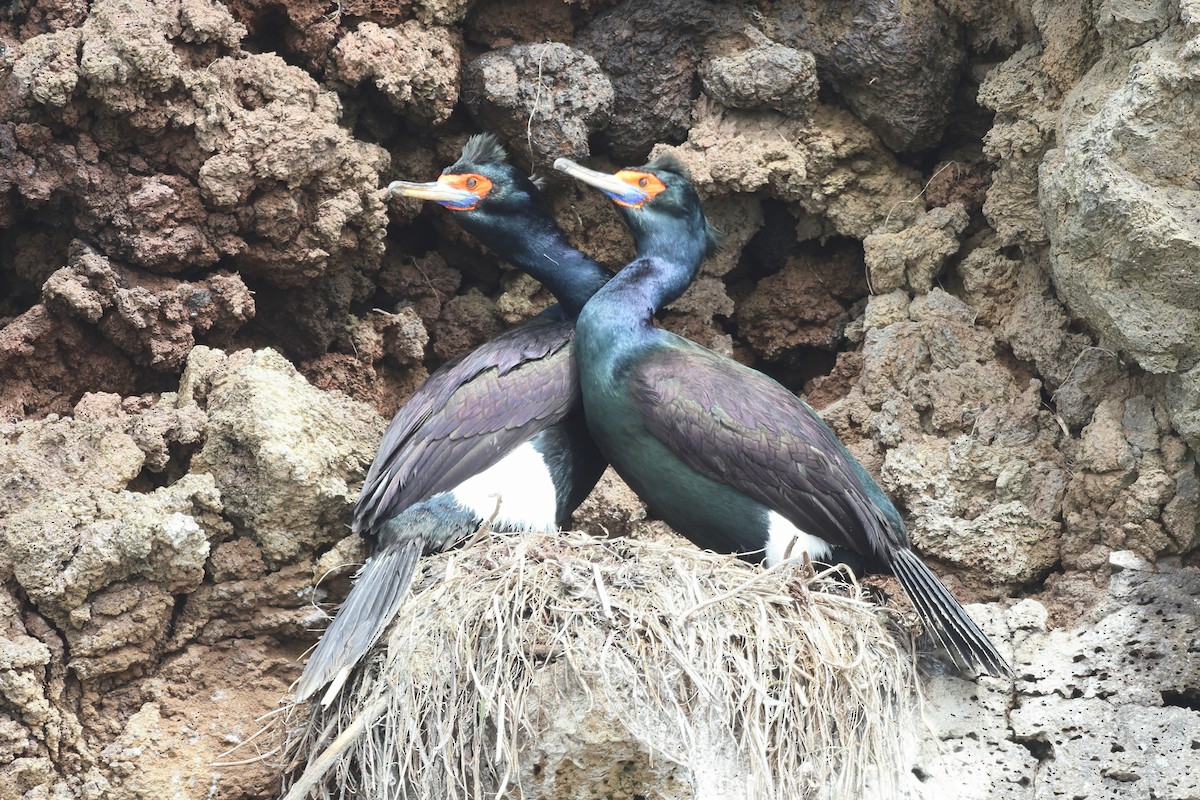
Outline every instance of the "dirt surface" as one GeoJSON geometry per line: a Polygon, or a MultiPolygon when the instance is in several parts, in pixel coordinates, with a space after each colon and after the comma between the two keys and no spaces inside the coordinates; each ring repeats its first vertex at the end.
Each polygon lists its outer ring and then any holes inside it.
{"type": "MultiPolygon", "coordinates": [[[[1189,797],[1186,783],[1138,783],[1144,764],[1088,773],[1092,750],[1071,743],[1063,702],[1079,700],[1105,747],[1120,726],[1146,723],[1165,741],[1194,735],[1200,687],[1146,671],[1136,646],[1087,673],[1070,636],[1102,647],[1136,628],[1164,642],[1159,658],[1193,667],[1195,647],[1170,626],[1200,625],[1183,599],[1160,622],[1133,613],[1155,586],[1171,598],[1200,564],[1200,373],[1195,156],[1200,11],[1194,4],[887,1],[773,3],[447,0],[282,4],[257,0],[13,0],[0,6],[0,667],[0,798],[265,798],[279,790],[278,727],[249,742],[277,704],[363,553],[345,526],[385,421],[437,366],[544,308],[553,298],[463,234],[444,209],[385,198],[390,179],[432,180],[474,131],[498,132],[521,167],[543,173],[562,154],[608,169],[671,151],[687,164],[724,243],[687,294],[662,314],[662,325],[769,373],[811,402],[902,508],[916,546],[963,601],[975,601],[1028,661],[1016,690],[979,696],[942,680],[944,696],[997,709],[1006,723],[973,743],[957,737],[980,797],[1189,797]],[[1096,695],[1104,669],[1147,684],[1146,695],[1096,695]],[[1001,755],[986,771],[985,739],[1001,755]]],[[[629,237],[607,199],[551,175],[546,198],[572,243],[616,269],[633,257],[629,237]]],[[[672,537],[611,474],[575,516],[578,527],[603,536],[672,537]]]]}

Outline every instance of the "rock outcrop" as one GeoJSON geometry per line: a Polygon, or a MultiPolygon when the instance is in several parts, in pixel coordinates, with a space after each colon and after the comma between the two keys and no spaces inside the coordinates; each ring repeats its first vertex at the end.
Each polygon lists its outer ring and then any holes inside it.
{"type": "MultiPolygon", "coordinates": [[[[916,798],[1194,798],[1200,690],[1196,570],[1200,565],[1200,228],[1196,160],[1200,4],[1159,2],[813,2],[429,0],[395,3],[240,0],[20,0],[0,6],[0,626],[0,798],[274,797],[286,765],[252,756],[272,750],[256,719],[275,707],[365,548],[345,527],[385,420],[437,366],[552,303],[550,295],[466,236],[440,207],[386,198],[389,179],[432,180],[481,126],[502,134],[517,164],[542,172],[560,154],[615,168],[670,151],[687,164],[724,244],[661,324],[768,373],[811,402],[901,507],[917,549],[1016,659],[1016,685],[967,681],[924,659],[924,705],[935,732],[915,736],[893,795],[916,798]]],[[[629,235],[605,197],[552,177],[544,192],[554,214],[574,244],[616,270],[633,256],[629,235]]],[[[684,546],[611,474],[575,516],[584,531],[684,546]]],[[[608,762],[650,763],[644,739],[586,733],[542,676],[528,702],[559,724],[562,765],[568,740],[608,762]]],[[[617,773],[588,767],[570,785],[583,796],[686,796],[685,769],[617,773]]],[[[888,795],[887,775],[868,791],[888,795]]]]}

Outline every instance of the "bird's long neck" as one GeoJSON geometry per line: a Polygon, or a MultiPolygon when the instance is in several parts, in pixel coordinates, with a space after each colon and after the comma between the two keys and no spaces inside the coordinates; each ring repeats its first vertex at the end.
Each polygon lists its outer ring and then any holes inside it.
{"type": "Polygon", "coordinates": [[[666,237],[656,243],[639,238],[639,257],[624,268],[599,290],[580,315],[577,324],[577,350],[583,379],[589,382],[601,374],[620,369],[620,364],[667,335],[653,327],[653,316],[657,311],[680,296],[691,282],[704,255],[704,249],[689,246],[686,237],[666,237]]]}
{"type": "MultiPolygon", "coordinates": [[[[650,325],[653,315],[665,305],[680,297],[693,280],[706,252],[707,243],[702,234],[676,226],[669,227],[648,231],[635,230],[638,257],[609,281],[587,308],[591,324],[604,323],[612,327],[641,327],[650,325]]],[[[703,222],[701,218],[699,231],[703,232],[703,222]]]]}
{"type": "Polygon", "coordinates": [[[541,282],[553,293],[569,316],[576,317],[587,302],[612,275],[606,269],[571,246],[559,228],[551,220],[533,220],[525,229],[503,237],[503,241],[486,243],[515,266],[541,282]]]}
{"type": "Polygon", "coordinates": [[[589,320],[595,322],[602,321],[610,327],[632,328],[650,325],[653,315],[664,305],[679,296],[687,285],[686,279],[681,281],[671,268],[671,263],[654,256],[638,257],[618,273],[605,287],[598,291],[587,313],[589,320]]]}

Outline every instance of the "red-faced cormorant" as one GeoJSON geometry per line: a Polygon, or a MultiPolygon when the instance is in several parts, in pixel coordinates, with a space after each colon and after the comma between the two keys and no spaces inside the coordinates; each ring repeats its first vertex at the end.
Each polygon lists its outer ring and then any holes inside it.
{"type": "Polygon", "coordinates": [[[449,548],[488,523],[494,531],[551,531],[564,524],[598,480],[606,464],[585,430],[573,349],[574,317],[611,274],[570,246],[544,206],[538,188],[509,163],[497,138],[484,134],[469,139],[459,159],[431,183],[394,182],[388,187],[392,194],[432,200],[451,210],[454,220],[496,253],[546,285],[559,304],[436,370],[397,413],[387,429],[353,512],[353,530],[373,540],[373,552],[311,657],[292,694],[298,702],[330,683],[324,698],[327,703],[398,612],[421,555],[449,548]]]}
{"type": "Polygon", "coordinates": [[[902,517],[883,491],[809,406],[770,377],[653,325],[653,313],[683,294],[712,245],[712,235],[684,167],[668,155],[642,166],[607,175],[559,158],[554,167],[601,190],[615,202],[635,237],[638,256],[590,299],[577,320],[576,350],[588,426],[597,444],[619,474],[665,522],[701,547],[774,563],[806,552],[815,562],[850,562],[868,570],[896,575],[924,622],[961,666],[976,666],[996,676],[1012,675],[1006,661],[939,580],[911,549],[902,517]]]}

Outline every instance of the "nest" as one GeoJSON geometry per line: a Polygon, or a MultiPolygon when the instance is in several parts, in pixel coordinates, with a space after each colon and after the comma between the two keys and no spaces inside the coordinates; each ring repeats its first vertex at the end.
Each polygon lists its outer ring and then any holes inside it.
{"type": "Polygon", "coordinates": [[[734,797],[761,798],[860,797],[868,785],[882,795],[894,794],[914,719],[916,676],[910,636],[898,632],[891,613],[869,602],[856,582],[835,571],[815,575],[808,564],[789,563],[765,571],[734,559],[669,544],[620,539],[606,541],[572,534],[489,534],[472,546],[426,559],[423,576],[385,643],[368,658],[329,708],[305,703],[288,711],[289,798],[457,798],[734,797]]]}

